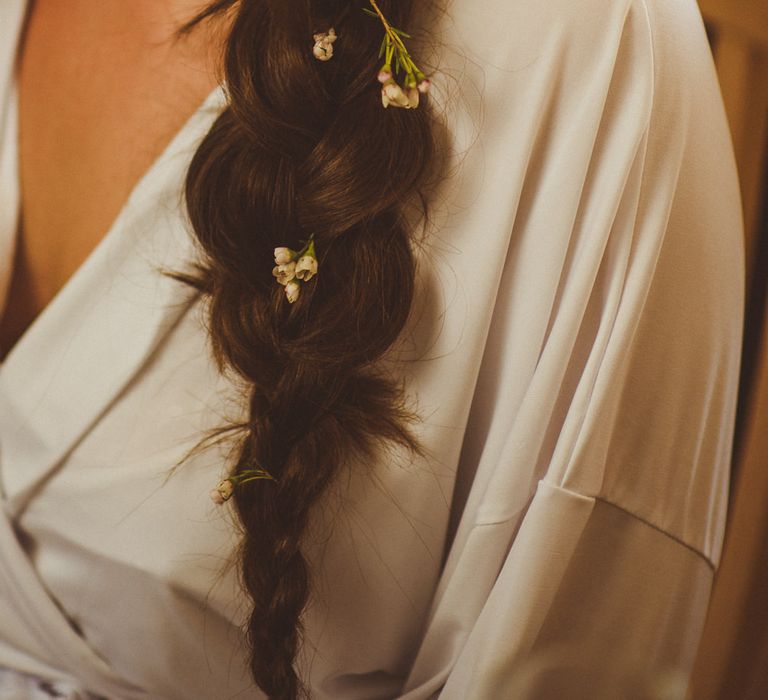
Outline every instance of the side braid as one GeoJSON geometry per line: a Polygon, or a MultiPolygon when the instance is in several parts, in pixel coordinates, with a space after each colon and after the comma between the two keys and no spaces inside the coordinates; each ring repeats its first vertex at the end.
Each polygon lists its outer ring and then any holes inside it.
{"type": "MultiPolygon", "coordinates": [[[[218,362],[243,377],[251,388],[250,409],[234,474],[259,466],[270,472],[275,480],[243,484],[235,490],[235,506],[244,529],[241,564],[242,582],[254,605],[248,628],[254,681],[273,699],[289,700],[306,693],[293,666],[301,641],[301,615],[310,595],[310,570],[300,548],[312,509],[344,464],[370,462],[379,441],[393,441],[418,450],[407,425],[410,419],[398,387],[377,368],[377,362],[400,334],[407,320],[413,295],[414,259],[402,208],[423,185],[432,153],[431,131],[426,110],[382,109],[376,78],[381,27],[349,0],[218,0],[201,18],[230,8],[236,11],[226,49],[225,67],[229,104],[195,154],[188,174],[186,196],[192,224],[207,257],[203,287],[210,296],[210,333],[218,362]],[[281,245],[297,249],[313,235],[319,259],[319,274],[304,286],[297,302],[290,305],[271,274],[273,249],[281,245]],[[331,61],[321,63],[312,56],[312,32],[324,31],[346,11],[331,61]]],[[[411,0],[381,0],[378,4],[396,26],[407,26],[411,0]]]]}

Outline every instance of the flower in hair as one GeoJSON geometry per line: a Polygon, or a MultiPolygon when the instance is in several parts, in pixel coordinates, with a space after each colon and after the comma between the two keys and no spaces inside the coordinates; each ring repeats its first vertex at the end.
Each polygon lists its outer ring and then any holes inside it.
{"type": "Polygon", "coordinates": [[[278,265],[285,265],[291,262],[294,258],[295,253],[290,249],[286,247],[279,247],[274,250],[275,263],[278,265]]]}
{"type": "Polygon", "coordinates": [[[403,88],[392,79],[391,79],[382,86],[382,103],[385,108],[391,105],[408,109],[418,106],[418,90],[413,95],[413,90],[409,89],[403,90],[403,88]]]}
{"type": "Polygon", "coordinates": [[[411,57],[403,40],[412,38],[409,34],[392,26],[385,17],[378,6],[376,0],[369,0],[373,11],[363,7],[364,12],[380,20],[384,28],[385,34],[380,47],[379,56],[384,58],[384,63],[378,71],[377,80],[382,84],[381,93],[383,107],[393,106],[409,109],[418,107],[419,101],[419,94],[426,94],[429,90],[431,84],[429,79],[416,65],[411,57]],[[402,71],[405,75],[402,88],[397,82],[395,76],[402,71]]]}
{"type": "Polygon", "coordinates": [[[289,303],[294,303],[300,295],[301,286],[317,274],[318,264],[313,237],[311,237],[304,247],[299,252],[286,247],[278,247],[274,249],[275,266],[272,272],[278,283],[284,286],[284,291],[289,303]]]}
{"type": "Polygon", "coordinates": [[[295,277],[296,262],[290,262],[285,264],[280,264],[273,268],[273,274],[276,278],[279,284],[286,285],[295,277]]]}
{"type": "Polygon", "coordinates": [[[216,504],[220,505],[230,499],[234,492],[235,487],[241,484],[259,480],[269,479],[275,481],[274,477],[265,470],[260,469],[251,469],[242,471],[235,475],[226,478],[220,481],[216,487],[210,493],[211,500],[216,504]]]}
{"type": "Polygon", "coordinates": [[[300,284],[296,280],[292,280],[286,284],[285,289],[285,294],[287,299],[290,303],[294,303],[298,299],[300,292],[300,284]]]}
{"type": "Polygon", "coordinates": [[[317,272],[318,264],[316,258],[311,255],[305,255],[300,257],[295,266],[295,276],[300,280],[307,281],[313,277],[317,272]]]}
{"type": "Polygon", "coordinates": [[[334,27],[331,27],[327,32],[313,34],[313,36],[315,43],[313,49],[313,54],[319,61],[327,61],[333,56],[333,44],[337,38],[334,27]]]}
{"type": "Polygon", "coordinates": [[[216,488],[211,491],[211,499],[218,505],[222,504],[232,496],[234,488],[233,483],[231,479],[225,479],[220,481],[216,488]]]}

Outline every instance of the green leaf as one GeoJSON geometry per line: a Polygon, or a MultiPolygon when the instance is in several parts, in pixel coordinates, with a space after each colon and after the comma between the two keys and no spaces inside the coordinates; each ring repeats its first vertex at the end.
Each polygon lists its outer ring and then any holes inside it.
{"type": "Polygon", "coordinates": [[[377,13],[369,9],[364,7],[365,8],[361,8],[363,12],[369,15],[378,19],[379,19],[379,17],[377,13]]]}
{"type": "Polygon", "coordinates": [[[405,32],[402,30],[392,27],[392,30],[397,34],[402,37],[409,38],[407,39],[412,39],[413,37],[409,34],[405,32]]]}
{"type": "Polygon", "coordinates": [[[383,56],[387,46],[387,35],[385,34],[382,40],[378,56],[381,57],[383,56]]]}

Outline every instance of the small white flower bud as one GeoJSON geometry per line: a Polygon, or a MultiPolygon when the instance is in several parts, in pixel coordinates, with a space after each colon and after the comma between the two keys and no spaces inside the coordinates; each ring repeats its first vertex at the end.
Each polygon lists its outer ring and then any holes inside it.
{"type": "Polygon", "coordinates": [[[275,265],[285,265],[293,261],[294,255],[294,251],[286,247],[278,247],[274,249],[275,265]]]}
{"type": "Polygon", "coordinates": [[[317,272],[318,264],[316,259],[309,255],[305,255],[300,258],[296,264],[295,273],[296,278],[305,281],[310,280],[317,272]]]}
{"type": "Polygon", "coordinates": [[[289,303],[294,303],[298,299],[300,291],[300,287],[299,283],[295,281],[290,281],[285,287],[285,293],[289,303]]]}
{"type": "Polygon", "coordinates": [[[431,86],[431,81],[427,78],[423,78],[418,84],[418,89],[420,93],[424,94],[428,93],[431,86]]]}
{"type": "Polygon", "coordinates": [[[401,87],[393,80],[391,80],[382,85],[382,102],[385,107],[392,105],[398,107],[409,107],[409,100],[401,87]]]}
{"type": "Polygon", "coordinates": [[[234,488],[231,479],[226,479],[221,481],[220,481],[216,488],[212,490],[210,494],[212,501],[218,505],[222,504],[232,496],[234,488]]]}
{"type": "Polygon", "coordinates": [[[319,41],[314,45],[313,50],[313,54],[315,58],[321,61],[328,61],[332,57],[333,53],[333,48],[331,44],[327,42],[323,41],[319,41]]]}
{"type": "Polygon", "coordinates": [[[325,61],[329,60],[333,54],[333,42],[338,38],[333,27],[326,33],[318,33],[313,35],[315,43],[313,50],[313,54],[318,60],[325,61]]]}
{"type": "Polygon", "coordinates": [[[397,99],[402,92],[402,90],[398,84],[391,78],[384,83],[382,90],[384,94],[386,94],[389,99],[393,101],[397,99]]]}
{"type": "Polygon", "coordinates": [[[288,284],[295,276],[296,262],[290,262],[290,263],[279,265],[273,268],[272,274],[276,278],[278,283],[282,285],[288,284]]]}

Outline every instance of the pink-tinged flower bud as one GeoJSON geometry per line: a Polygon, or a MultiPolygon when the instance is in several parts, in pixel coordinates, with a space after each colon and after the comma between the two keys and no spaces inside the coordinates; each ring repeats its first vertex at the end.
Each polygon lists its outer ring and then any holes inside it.
{"type": "Polygon", "coordinates": [[[380,70],[377,76],[378,81],[383,84],[391,80],[393,76],[392,73],[391,66],[385,64],[380,70]]]}
{"type": "Polygon", "coordinates": [[[300,286],[298,282],[292,281],[285,286],[285,293],[289,303],[294,303],[298,299],[300,291],[300,286]]]}
{"type": "Polygon", "coordinates": [[[418,84],[418,89],[420,93],[424,94],[428,93],[431,86],[431,81],[427,78],[423,78],[418,84]]]}
{"type": "Polygon", "coordinates": [[[317,273],[318,265],[317,260],[313,257],[309,255],[305,255],[300,258],[296,264],[295,273],[296,278],[307,282],[310,279],[317,273]]]}
{"type": "Polygon", "coordinates": [[[234,488],[231,479],[226,479],[221,481],[220,481],[216,488],[212,490],[210,494],[212,501],[218,505],[222,504],[232,496],[234,488]]]}
{"type": "Polygon", "coordinates": [[[290,262],[290,263],[279,265],[273,268],[272,274],[276,278],[278,283],[282,285],[288,284],[295,276],[295,272],[296,262],[290,262]]]}
{"type": "Polygon", "coordinates": [[[286,247],[279,247],[274,249],[275,264],[279,266],[281,265],[285,265],[293,261],[294,257],[294,251],[286,247]]]}

